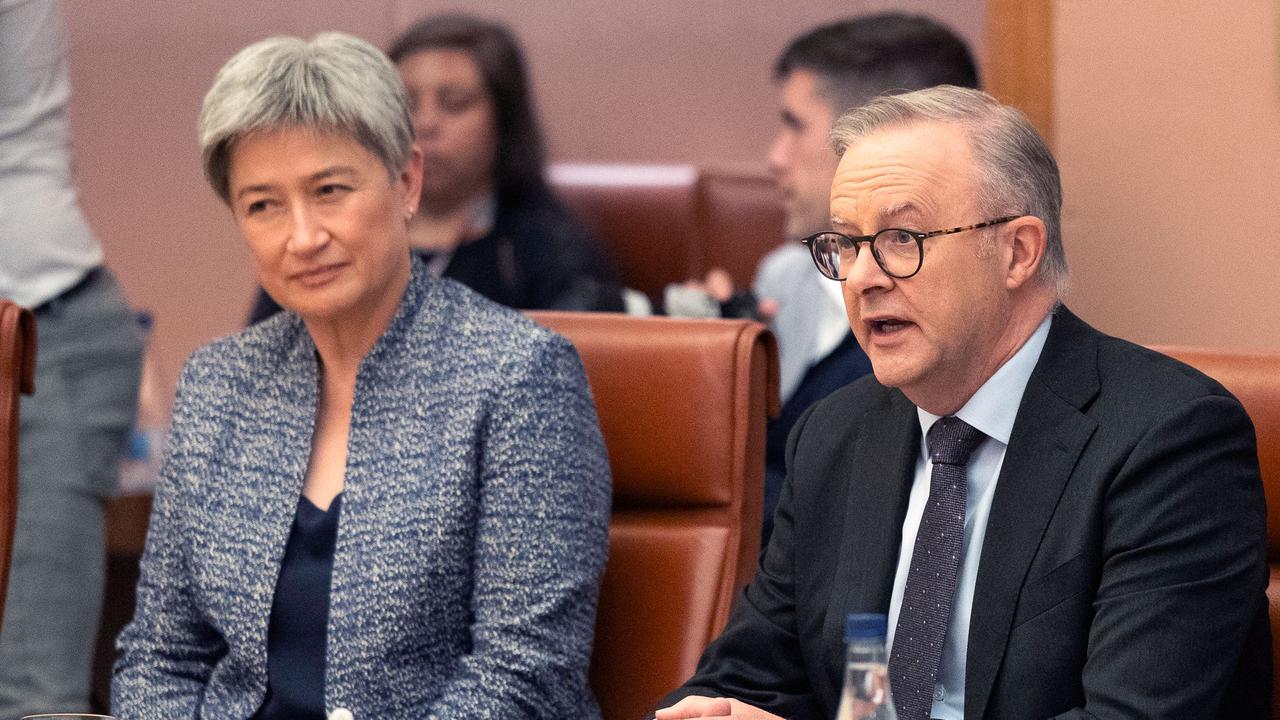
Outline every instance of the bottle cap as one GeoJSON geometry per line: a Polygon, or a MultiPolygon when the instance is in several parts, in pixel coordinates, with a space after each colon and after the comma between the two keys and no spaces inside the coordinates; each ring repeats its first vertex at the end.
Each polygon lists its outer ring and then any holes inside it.
{"type": "Polygon", "coordinates": [[[849,613],[846,620],[845,639],[847,643],[854,640],[867,640],[876,639],[883,640],[886,636],[887,620],[885,614],[875,613],[849,613]]]}

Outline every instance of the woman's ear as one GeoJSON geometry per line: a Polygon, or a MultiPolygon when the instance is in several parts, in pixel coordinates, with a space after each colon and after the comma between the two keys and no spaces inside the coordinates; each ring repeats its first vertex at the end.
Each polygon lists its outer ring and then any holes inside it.
{"type": "Polygon", "coordinates": [[[407,219],[411,218],[416,213],[421,194],[423,175],[423,153],[420,147],[415,143],[411,145],[409,157],[401,171],[399,181],[404,184],[405,203],[407,219]]]}

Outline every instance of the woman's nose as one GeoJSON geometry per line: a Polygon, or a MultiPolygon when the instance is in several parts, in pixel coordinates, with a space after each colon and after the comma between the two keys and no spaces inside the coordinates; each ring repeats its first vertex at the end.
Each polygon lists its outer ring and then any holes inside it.
{"type": "Polygon", "coordinates": [[[317,251],[326,245],[330,236],[313,211],[304,203],[298,203],[291,212],[292,224],[290,232],[289,246],[293,252],[305,255],[317,251]]]}

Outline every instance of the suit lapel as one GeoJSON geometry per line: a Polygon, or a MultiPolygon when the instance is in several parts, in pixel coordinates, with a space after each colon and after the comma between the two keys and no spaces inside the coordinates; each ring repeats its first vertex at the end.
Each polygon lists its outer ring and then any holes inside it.
{"type": "Polygon", "coordinates": [[[901,530],[920,442],[919,425],[914,406],[897,391],[892,391],[883,404],[868,410],[860,424],[862,428],[853,447],[841,456],[833,471],[841,474],[840,481],[846,484],[846,499],[843,517],[844,530],[823,633],[829,667],[843,668],[843,644],[845,616],[851,612],[888,612],[901,537],[901,530]]]}
{"type": "Polygon", "coordinates": [[[1047,342],[1022,398],[994,494],[975,585],[966,663],[965,716],[983,718],[1006,647],[1019,594],[1062,492],[1084,447],[1095,430],[1095,423],[1080,411],[1096,396],[1099,386],[1097,363],[1098,334],[1064,308],[1055,316],[1047,342]]]}

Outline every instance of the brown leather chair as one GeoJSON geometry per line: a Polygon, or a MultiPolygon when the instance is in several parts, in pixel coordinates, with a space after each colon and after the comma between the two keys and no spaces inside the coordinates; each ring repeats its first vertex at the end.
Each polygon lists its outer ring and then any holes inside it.
{"type": "Polygon", "coordinates": [[[784,241],[784,214],[781,196],[773,180],[766,175],[701,169],[691,165],[599,164],[559,163],[549,169],[553,186],[575,215],[595,233],[612,254],[623,285],[643,292],[658,304],[666,285],[704,276],[712,267],[726,268],[739,287],[749,286],[761,257],[784,241]]]}
{"type": "Polygon", "coordinates": [[[31,394],[34,390],[34,372],[36,339],[34,317],[30,311],[6,300],[0,300],[0,624],[2,624],[17,508],[18,492],[17,466],[18,462],[19,398],[20,393],[31,394]]]}
{"type": "Polygon", "coordinates": [[[556,191],[574,213],[602,242],[615,261],[623,285],[644,293],[655,303],[661,300],[664,286],[691,278],[697,255],[697,169],[687,165],[603,165],[566,163],[552,166],[550,176],[556,191]]]}
{"type": "Polygon", "coordinates": [[[763,256],[778,246],[785,240],[785,216],[781,193],[773,179],[765,175],[727,172],[710,170],[700,173],[697,199],[699,203],[697,245],[700,255],[693,277],[700,277],[715,266],[727,270],[739,287],[749,287],[763,256]]]}
{"type": "Polygon", "coordinates": [[[1240,400],[1253,422],[1257,439],[1258,456],[1267,504],[1268,530],[1268,556],[1270,571],[1268,594],[1272,634],[1273,678],[1276,695],[1272,706],[1280,713],[1280,354],[1255,354],[1187,347],[1164,346],[1154,348],[1198,369],[1221,383],[1240,400]]]}
{"type": "Polygon", "coordinates": [[[530,312],[531,317],[572,340],[583,359],[596,401],[613,474],[613,507],[608,564],[602,584],[591,679],[606,720],[637,720],[652,709],[657,700],[691,676],[701,651],[722,629],[735,596],[755,572],[760,540],[765,418],[778,409],[776,350],[772,336],[759,324],[743,321],[628,317],[616,315],[530,312]]]}

